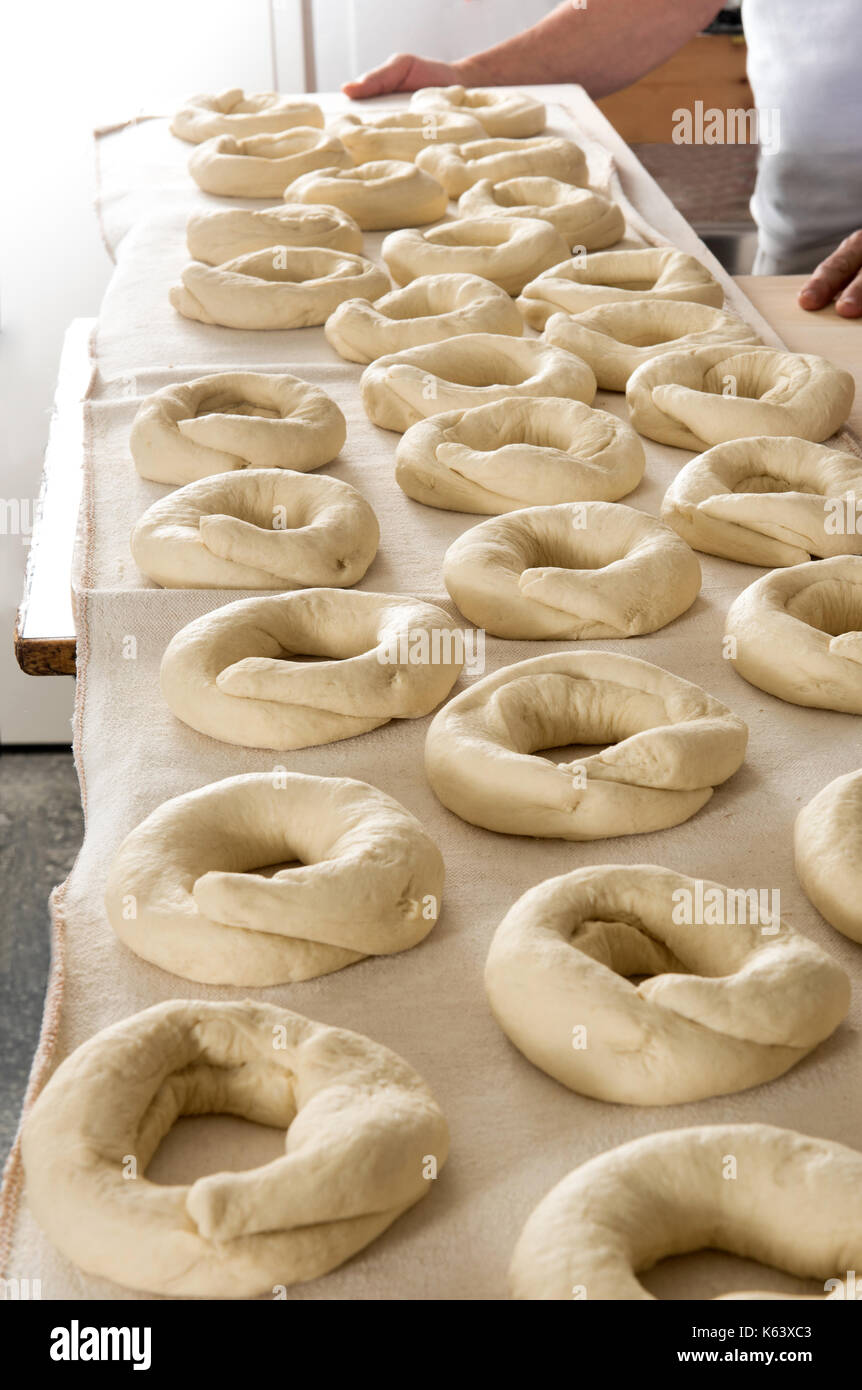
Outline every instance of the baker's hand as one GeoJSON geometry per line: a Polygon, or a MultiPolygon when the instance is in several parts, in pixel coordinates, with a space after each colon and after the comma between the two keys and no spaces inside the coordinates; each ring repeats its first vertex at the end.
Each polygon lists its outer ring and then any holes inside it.
{"type": "Polygon", "coordinates": [[[395,92],[410,92],[428,86],[446,86],[459,83],[462,79],[457,68],[445,63],[423,59],[414,55],[400,53],[391,56],[383,64],[363,75],[342,85],[342,90],[350,99],[363,99],[395,92]]]}
{"type": "Polygon", "coordinates": [[[816,310],[823,308],[834,300],[837,313],[847,318],[862,317],[862,228],[843,240],[834,252],[819,265],[799,293],[798,302],[803,309],[816,310]]]}

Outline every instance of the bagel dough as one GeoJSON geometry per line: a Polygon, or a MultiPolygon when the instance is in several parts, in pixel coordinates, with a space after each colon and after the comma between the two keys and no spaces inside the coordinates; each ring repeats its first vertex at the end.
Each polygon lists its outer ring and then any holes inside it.
{"type": "Polygon", "coordinates": [[[800,882],[810,901],[825,920],[850,939],[862,943],[862,775],[862,771],[854,771],[831,781],[799,812],[794,829],[795,866],[800,882]]]}
{"type": "Polygon", "coordinates": [[[643,363],[665,354],[703,345],[747,343],[760,344],[761,340],[745,323],[734,315],[699,303],[645,298],[624,303],[616,302],[599,305],[575,315],[558,311],[546,320],[544,335],[546,340],[579,356],[590,365],[596,376],[599,389],[625,391],[629,377],[643,363]]]}
{"type": "Polygon", "coordinates": [[[714,789],[737,771],[744,758],[748,729],[741,719],[697,686],[645,661],[605,651],[564,651],[508,665],[477,682],[448,702],[431,723],[424,748],[427,779],[441,802],[467,822],[502,833],[580,841],[659,830],[684,822],[707,803],[714,789]],[[544,749],[562,748],[570,744],[610,744],[601,753],[558,764],[535,754],[544,749]]]}
{"type": "Polygon", "coordinates": [[[539,266],[552,266],[567,253],[568,248],[560,234],[544,219],[498,217],[458,219],[426,231],[406,229],[390,234],[383,243],[382,255],[396,284],[407,284],[418,276],[457,272],[477,275],[494,282],[511,295],[516,295],[539,266]]]}
{"type": "Polygon", "coordinates": [[[495,216],[539,218],[550,222],[562,236],[569,253],[576,245],[589,253],[613,245],[625,235],[625,218],[619,206],[591,189],[577,187],[548,176],[524,176],[494,182],[482,178],[463,193],[458,202],[459,217],[480,218],[495,216]]]}
{"type": "Polygon", "coordinates": [[[539,135],[544,131],[546,123],[546,109],[543,103],[521,91],[501,91],[452,85],[444,87],[426,87],[413,93],[410,104],[411,108],[421,111],[467,112],[480,123],[486,135],[493,137],[524,138],[539,135]]]}
{"type": "MultiPolygon", "coordinates": [[[[531,1213],[515,1247],[509,1275],[512,1297],[519,1300],[641,1301],[654,1299],[636,1277],[666,1257],[714,1248],[779,1268],[802,1279],[844,1278],[862,1257],[862,1154],[837,1143],[762,1124],[720,1124],[650,1134],[598,1155],[561,1180],[531,1213]],[[729,1158],[735,1159],[734,1180],[727,1180],[729,1158]]],[[[750,1291],[718,1297],[769,1300],[785,1297],[772,1292],[750,1291]]]]}
{"type": "Polygon", "coordinates": [[[632,424],[643,435],[659,442],[699,452],[717,444],[759,435],[793,436],[819,443],[832,436],[846,420],[853,403],[855,387],[853,375],[819,356],[744,345],[688,348],[651,359],[636,370],[628,381],[626,396],[632,424]]]}
{"type": "Polygon", "coordinates": [[[445,215],[448,207],[448,196],[436,180],[409,161],[381,160],[364,164],[352,169],[324,168],[302,175],[285,189],[284,197],[303,203],[332,205],[348,213],[361,229],[371,231],[416,226],[436,221],[445,215]]]}
{"type": "Polygon", "coordinates": [[[574,315],[599,305],[617,302],[631,304],[645,299],[693,302],[720,309],[724,298],[722,287],[694,256],[671,247],[644,248],[602,251],[575,256],[543,273],[527,284],[518,303],[524,317],[531,326],[541,330],[551,315],[561,310],[574,315]]]}
{"type": "Polygon", "coordinates": [[[430,506],[461,512],[497,515],[527,506],[594,500],[614,501],[632,491],[644,477],[645,455],[638,436],[624,420],[576,401],[550,397],[506,397],[486,405],[430,417],[408,428],[396,450],[396,481],[409,497],[430,506]]]}
{"type": "Polygon", "coordinates": [[[361,399],[369,419],[384,428],[402,432],[424,417],[475,406],[509,397],[554,396],[590,403],[595,396],[595,379],[589,368],[576,357],[536,339],[515,338],[499,334],[473,333],[379,358],[365,369],[360,380],[361,399]]]}
{"type": "Polygon", "coordinates": [[[463,652],[453,621],[443,609],[415,599],[371,592],[318,588],[281,595],[240,600],[212,611],[186,625],[171,639],[162,658],[160,680],[162,695],[177,718],[207,736],[241,746],[287,750],[329,743],[374,729],[394,718],[419,718],[429,713],[448,695],[463,666],[463,652]]]}
{"type": "Polygon", "coordinates": [[[448,1154],[447,1124],[425,1083],[401,1057],[362,1035],[322,1024],[268,1003],[176,1000],[165,1001],[101,1030],[61,1063],[29,1111],[21,1139],[28,1205],[36,1221],[62,1253],[86,1273],[169,1298],[271,1298],[277,1287],[305,1282],[328,1273],[370,1243],[435,1185],[426,1179],[427,1155],[434,1155],[438,1172],[448,1154]],[[153,1183],[145,1173],[163,1138],[182,1115],[229,1114],[285,1130],[285,1155],[251,1170],[211,1172],[188,1185],[153,1183]],[[130,1182],[126,1156],[136,1159],[137,1178],[130,1182]]]}
{"type": "Polygon", "coordinates": [[[662,518],[697,550],[742,562],[772,568],[799,564],[812,558],[862,552],[862,535],[855,528],[855,505],[850,527],[846,523],[846,497],[862,497],[862,461],[856,456],[793,437],[757,436],[716,445],[684,466],[668,488],[662,506],[662,518]]]}
{"type": "Polygon", "coordinates": [[[387,274],[364,257],[326,249],[273,246],[241,256],[216,267],[193,262],[182,271],[181,284],[170,289],[170,302],[181,315],[204,323],[249,330],[279,330],[320,325],[343,300],[356,297],[377,298],[390,288],[387,274]]]}
{"type": "Polygon", "coordinates": [[[297,126],[324,128],[323,111],[313,102],[287,98],[276,92],[265,92],[245,95],[241,88],[225,90],[217,94],[199,94],[192,96],[174,116],[170,127],[173,134],[191,143],[197,144],[221,135],[240,137],[279,133],[297,126]]]}
{"type": "Polygon", "coordinates": [[[588,182],[588,171],[586,158],[581,148],[571,140],[543,135],[525,139],[490,138],[467,141],[461,144],[431,144],[416,156],[416,162],[443,185],[450,197],[457,198],[480,179],[488,179],[494,182],[525,176],[549,176],[570,184],[583,185],[588,182]]]}
{"type": "Polygon", "coordinates": [[[472,115],[462,112],[413,111],[402,109],[386,113],[361,116],[351,113],[338,117],[332,124],[332,130],[348,150],[357,164],[382,160],[412,161],[422,152],[438,141],[459,142],[480,139],[484,136],[483,127],[472,115]]]}
{"type": "Polygon", "coordinates": [[[155,482],[178,485],[232,470],[285,468],[305,473],[334,459],[346,441],[346,421],[340,409],[323,390],[292,375],[245,372],[224,372],[165,387],[148,396],[138,409],[130,434],[130,449],[138,474],[155,482]]]}
{"type": "Polygon", "coordinates": [[[588,501],[520,509],[470,527],[449,546],[443,561],[444,582],[452,598],[467,620],[493,636],[514,639],[595,639],[637,636],[663,627],[691,607],[701,588],[701,571],[695,552],[671,529],[648,514],[617,503],[588,501]]]}
{"type": "Polygon", "coordinates": [[[731,659],[737,672],[750,684],[785,701],[799,705],[862,715],[862,555],[843,555],[773,571],[747,587],[730,606],[726,622],[725,637],[733,639],[731,659]]]}
{"type": "Polygon", "coordinates": [[[586,867],[548,880],[528,890],[507,913],[494,934],[485,969],[485,987],[494,1016],[511,1041],[533,1063],[572,1090],[600,1100],[641,1106],[678,1104],[747,1089],[780,1076],[828,1037],[846,1016],[850,1002],[850,979],[830,956],[783,921],[762,919],[747,909],[745,892],[650,865],[586,867]],[[708,922],[691,921],[696,901],[717,905],[708,922]],[[582,1047],[573,1046],[574,1029],[581,1030],[582,1047]]]}
{"type": "Polygon", "coordinates": [[[230,777],[166,801],[126,836],[110,866],[105,895],[108,918],[116,934],[137,955],[171,973],[205,985],[266,986],[309,979],[335,971],[368,955],[391,954],[415,946],[434,926],[443,897],[443,858],[418,821],[395,800],[368,784],[347,778],[309,776],[281,770],[230,777]]]}
{"type": "Polygon", "coordinates": [[[490,333],[520,336],[523,332],[523,321],[510,296],[494,282],[469,274],[444,274],[420,277],[405,287],[389,292],[373,303],[360,299],[344,301],[327,320],[324,331],[329,343],[342,357],[365,365],[381,356],[470,333],[490,333]]]}
{"type": "Polygon", "coordinates": [[[309,247],[360,254],[363,246],[362,232],[353,219],[340,209],[332,206],[310,206],[300,201],[257,211],[234,208],[192,215],[187,224],[187,246],[191,258],[212,265],[219,265],[251,252],[261,251],[273,246],[309,247]]]}
{"type": "Polygon", "coordinates": [[[203,191],[220,196],[261,197],[281,197],[286,186],[302,174],[313,169],[332,166],[348,167],[354,162],[342,142],[332,135],[311,127],[297,127],[289,131],[237,139],[230,135],[222,135],[206,141],[195,149],[190,158],[188,166],[191,176],[203,191]]]}
{"type": "Polygon", "coordinates": [[[206,477],[181,488],[154,503],[137,522],[131,536],[131,552],[139,569],[161,586],[183,588],[288,589],[317,586],[348,587],[360,581],[373,561],[379,541],[379,529],[374,510],[355,488],[335,478],[303,474],[281,469],[251,469],[206,477]]]}

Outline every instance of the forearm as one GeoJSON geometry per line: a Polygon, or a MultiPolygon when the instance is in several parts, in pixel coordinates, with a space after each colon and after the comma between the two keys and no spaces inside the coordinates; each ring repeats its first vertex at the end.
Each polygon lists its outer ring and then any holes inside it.
{"type": "Polygon", "coordinates": [[[722,6],[715,0],[589,0],[583,9],[567,0],[534,26],[480,53],[452,63],[465,86],[578,82],[595,98],[622,88],[665,60],[710,22],[722,6]]]}

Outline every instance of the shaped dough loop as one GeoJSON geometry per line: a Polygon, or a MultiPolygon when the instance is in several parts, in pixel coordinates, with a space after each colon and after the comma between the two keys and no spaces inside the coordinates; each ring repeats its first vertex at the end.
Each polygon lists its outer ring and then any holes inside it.
{"type": "Polygon", "coordinates": [[[461,85],[422,88],[412,94],[410,108],[420,111],[437,111],[470,114],[479,122],[487,136],[519,139],[539,135],[544,131],[546,122],[546,109],[544,104],[523,92],[468,88],[461,85]]]}
{"type": "Polygon", "coordinates": [[[394,160],[381,160],[362,164],[355,168],[324,168],[303,175],[285,188],[284,197],[302,203],[331,205],[349,214],[363,230],[373,231],[418,226],[436,221],[446,215],[449,197],[437,182],[413,163],[394,160]]]}
{"type": "Polygon", "coordinates": [[[297,126],[324,128],[323,110],[313,102],[287,98],[276,92],[263,92],[246,95],[241,88],[223,90],[217,94],[198,94],[189,98],[173,118],[170,127],[173,134],[186,141],[197,144],[221,135],[244,137],[262,134],[276,134],[297,126]]]}
{"type": "Polygon", "coordinates": [[[493,216],[539,218],[550,222],[561,235],[569,252],[576,246],[590,252],[614,245],[626,234],[625,218],[620,207],[592,189],[578,187],[548,176],[525,176],[500,180],[480,179],[462,194],[458,202],[459,218],[482,218],[493,216]]]}
{"type": "Polygon", "coordinates": [[[463,219],[447,222],[428,231],[405,229],[390,234],[383,243],[382,256],[397,284],[404,285],[419,276],[440,273],[467,273],[491,280],[511,295],[516,295],[538,266],[551,266],[568,250],[560,234],[546,221],[539,219],[492,217],[463,219]]]}
{"type": "Polygon", "coordinates": [[[190,157],[188,166],[191,176],[204,192],[220,196],[253,197],[281,197],[286,186],[299,176],[313,169],[331,166],[349,167],[354,161],[340,140],[320,130],[308,127],[296,127],[285,132],[252,136],[238,139],[231,135],[221,135],[199,144],[190,157]]]}
{"type": "Polygon", "coordinates": [[[533,328],[542,329],[550,316],[560,310],[574,315],[602,304],[635,302],[644,299],[694,302],[720,309],[724,298],[722,287],[695,257],[672,247],[643,248],[602,251],[574,257],[544,272],[526,285],[518,302],[525,319],[533,328]]]}
{"type": "Polygon", "coordinates": [[[460,142],[481,139],[484,134],[483,127],[472,115],[464,112],[421,111],[402,109],[381,114],[346,114],[333,121],[332,130],[348,150],[357,164],[385,160],[412,161],[437,142],[460,142]]]}
{"type": "Polygon", "coordinates": [[[192,215],[187,224],[187,245],[190,256],[195,260],[216,266],[250,253],[276,246],[301,247],[360,253],[363,247],[362,232],[355,222],[341,210],[332,206],[314,206],[295,202],[256,211],[234,208],[192,215]]]}
{"type": "Polygon", "coordinates": [[[862,786],[862,771],[855,771],[830,781],[799,813],[794,828],[795,869],[807,897],[825,920],[851,940],[862,943],[862,786]]]}
{"type": "Polygon", "coordinates": [[[471,139],[464,143],[433,144],[416,155],[416,162],[443,185],[450,197],[457,198],[480,179],[487,179],[496,182],[521,176],[549,176],[574,185],[585,185],[588,181],[588,171],[586,158],[581,148],[571,140],[543,135],[524,139],[493,138],[471,139]]]}

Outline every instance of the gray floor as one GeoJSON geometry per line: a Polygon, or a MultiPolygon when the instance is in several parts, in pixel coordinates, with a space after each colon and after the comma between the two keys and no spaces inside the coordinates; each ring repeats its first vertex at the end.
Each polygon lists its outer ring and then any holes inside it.
{"type": "Polygon", "coordinates": [[[4,1160],[14,1138],[20,1108],[39,1031],[50,960],[50,926],[48,900],[51,890],[67,876],[84,834],[79,792],[71,751],[53,749],[41,751],[3,751],[0,757],[0,947],[0,1164],[4,1160]]]}

